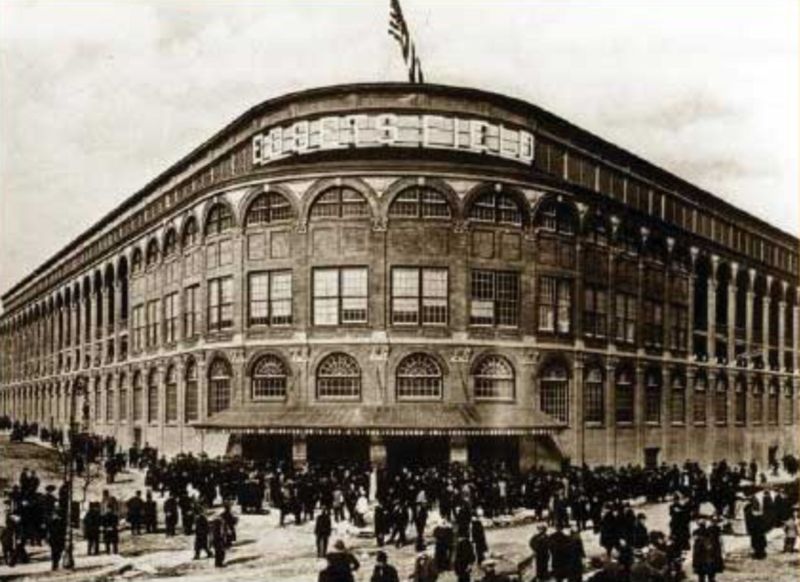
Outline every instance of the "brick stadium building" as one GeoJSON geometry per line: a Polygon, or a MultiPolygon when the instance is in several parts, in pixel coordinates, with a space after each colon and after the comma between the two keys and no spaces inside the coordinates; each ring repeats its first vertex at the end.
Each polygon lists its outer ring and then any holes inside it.
{"type": "Polygon", "coordinates": [[[483,91],[431,85],[367,84],[315,89],[270,100],[251,109],[116,208],[3,296],[1,412],[15,418],[63,427],[74,409],[81,425],[126,444],[148,442],[170,455],[183,451],[320,459],[346,457],[393,463],[502,458],[524,467],[566,459],[592,464],[757,458],[798,449],[798,240],[718,198],[531,104],[483,91]]]}

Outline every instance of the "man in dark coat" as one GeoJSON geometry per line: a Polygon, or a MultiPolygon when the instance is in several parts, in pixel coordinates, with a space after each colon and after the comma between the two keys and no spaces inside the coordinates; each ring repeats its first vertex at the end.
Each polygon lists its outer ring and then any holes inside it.
{"type": "Polygon", "coordinates": [[[558,582],[563,582],[567,580],[570,572],[570,561],[572,558],[572,544],[566,529],[559,529],[549,536],[549,544],[552,560],[552,570],[551,575],[558,582]]]}
{"type": "Polygon", "coordinates": [[[226,552],[228,545],[225,532],[225,525],[223,521],[220,517],[216,517],[210,522],[209,527],[211,537],[211,541],[214,552],[214,565],[218,568],[224,567],[226,552]]]}
{"type": "Polygon", "coordinates": [[[688,504],[681,502],[676,496],[669,508],[670,518],[670,534],[682,550],[689,550],[690,542],[690,532],[691,512],[688,504]]]}
{"type": "Polygon", "coordinates": [[[398,502],[395,506],[393,513],[393,529],[389,540],[395,540],[396,545],[398,548],[407,544],[406,530],[407,528],[409,519],[407,507],[401,503],[398,502]]]}
{"type": "Polygon", "coordinates": [[[392,565],[388,564],[386,552],[382,551],[378,551],[376,555],[376,563],[374,567],[370,582],[399,582],[399,579],[397,571],[392,565]]]}
{"type": "Polygon", "coordinates": [[[444,572],[450,570],[451,565],[454,536],[453,528],[446,519],[442,519],[433,530],[433,534],[435,542],[434,551],[434,558],[438,572],[444,572]]]}
{"type": "Polygon", "coordinates": [[[379,500],[374,509],[374,531],[378,547],[383,547],[387,533],[389,528],[387,511],[379,500]]]}
{"type": "Polygon", "coordinates": [[[316,543],[317,557],[322,558],[327,554],[329,539],[332,532],[332,526],[330,513],[327,508],[323,508],[322,512],[316,517],[314,533],[315,533],[316,543]]]}
{"type": "Polygon", "coordinates": [[[199,511],[195,520],[194,521],[194,560],[200,559],[200,552],[204,551],[207,557],[211,557],[212,553],[209,548],[209,542],[208,538],[209,534],[209,522],[203,511],[199,511]]]}
{"type": "Polygon", "coordinates": [[[156,533],[157,527],[157,506],[151,491],[147,491],[146,498],[143,508],[143,519],[146,533],[156,533]]]}
{"type": "Polygon", "coordinates": [[[178,520],[178,503],[175,497],[170,493],[168,498],[165,500],[163,508],[164,509],[165,529],[165,536],[176,536],[176,528],[178,520]]]}
{"type": "Polygon", "coordinates": [[[195,525],[196,508],[194,500],[187,495],[180,498],[179,505],[184,535],[192,535],[195,525]]]}
{"type": "Polygon", "coordinates": [[[136,491],[135,496],[129,499],[127,503],[127,520],[130,525],[132,535],[140,535],[143,517],[144,503],[141,497],[141,491],[136,491]]]}
{"type": "Polygon", "coordinates": [[[536,573],[535,580],[540,581],[547,580],[549,576],[550,550],[549,537],[547,533],[547,527],[543,524],[538,526],[538,532],[533,535],[529,541],[529,545],[533,553],[536,573]]]}
{"type": "Polygon", "coordinates": [[[649,539],[648,529],[645,524],[646,516],[644,513],[639,513],[637,516],[635,521],[631,528],[630,539],[630,543],[634,549],[642,549],[648,545],[649,539]]]}
{"type": "Polygon", "coordinates": [[[567,578],[569,582],[581,582],[583,574],[583,567],[585,556],[585,551],[581,536],[577,528],[572,530],[569,536],[569,542],[567,546],[567,552],[569,556],[569,560],[567,566],[567,578]]]}
{"type": "Polygon", "coordinates": [[[236,528],[238,521],[238,519],[232,512],[231,506],[229,501],[225,501],[223,511],[220,516],[223,525],[226,548],[230,548],[237,539],[236,528]]]}
{"type": "Polygon", "coordinates": [[[424,533],[428,517],[428,511],[424,504],[417,504],[416,511],[414,517],[414,524],[416,532],[416,537],[415,548],[417,552],[423,551],[425,546],[424,537],[424,533]]]}
{"type": "Polygon", "coordinates": [[[756,559],[762,559],[766,558],[766,548],[767,544],[766,535],[767,530],[763,512],[761,510],[757,500],[753,500],[744,507],[744,517],[746,530],[751,540],[751,547],[753,551],[753,557],[756,559]]]}
{"type": "Polygon", "coordinates": [[[66,531],[67,525],[57,511],[51,520],[48,533],[48,539],[51,551],[51,566],[52,570],[57,570],[65,547],[66,539],[66,531]]]}
{"type": "Polygon", "coordinates": [[[102,516],[100,512],[99,503],[92,502],[83,519],[84,535],[87,542],[87,555],[99,555],[100,538],[102,523],[102,516]]]}
{"type": "Polygon", "coordinates": [[[333,550],[326,555],[326,559],[328,563],[326,570],[328,570],[329,580],[337,582],[354,582],[353,572],[357,571],[361,565],[352,553],[347,550],[342,540],[336,540],[333,550]]]}
{"type": "Polygon", "coordinates": [[[469,539],[465,537],[459,537],[456,543],[455,547],[453,563],[453,569],[457,577],[458,582],[470,582],[470,573],[472,566],[475,562],[476,558],[473,546],[469,539]]]}
{"type": "Polygon", "coordinates": [[[488,545],[485,533],[484,527],[478,514],[473,520],[471,526],[471,530],[472,540],[474,544],[478,564],[482,563],[488,551],[488,545]]]}
{"type": "Polygon", "coordinates": [[[119,530],[119,517],[113,504],[108,504],[102,517],[103,537],[105,548],[107,554],[113,553],[118,554],[119,530]]]}
{"type": "Polygon", "coordinates": [[[692,555],[692,567],[698,578],[698,582],[714,582],[716,575],[720,570],[719,557],[721,553],[719,546],[719,541],[708,529],[705,523],[701,522],[695,533],[695,537],[692,555]]]}

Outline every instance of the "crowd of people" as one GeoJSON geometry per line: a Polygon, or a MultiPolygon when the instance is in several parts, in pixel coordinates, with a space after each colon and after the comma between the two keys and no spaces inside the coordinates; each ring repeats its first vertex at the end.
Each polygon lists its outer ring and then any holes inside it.
{"type": "Polygon", "coordinates": [[[427,467],[393,467],[374,470],[368,463],[343,462],[294,465],[284,462],[182,454],[168,460],[148,445],[121,450],[113,438],[84,434],[68,434],[7,422],[11,434],[36,437],[64,450],[65,439],[78,476],[91,465],[103,467],[108,484],[123,470],[143,471],[145,490],[120,501],[105,488],[100,499],[87,501],[84,513],[68,512],[70,494],[67,483],[43,487],[37,473],[25,469],[7,495],[5,524],[0,539],[6,565],[29,561],[28,547],[49,544],[52,568],[58,568],[67,543],[68,526],[82,526],[87,555],[119,552],[120,530],[127,529],[132,537],[157,534],[192,537],[195,559],[213,558],[216,566],[224,566],[227,551],[237,539],[236,505],[242,513],[261,514],[277,510],[279,528],[310,523],[314,531],[316,555],[327,563],[319,574],[319,582],[350,582],[361,565],[338,536],[342,524],[373,539],[378,551],[371,582],[396,581],[397,570],[389,561],[387,547],[413,545],[416,552],[411,578],[418,582],[434,582],[442,572],[452,571],[459,582],[471,581],[479,574],[487,582],[517,579],[581,581],[587,571],[594,582],[678,581],[686,578],[686,560],[701,582],[712,581],[725,568],[722,535],[730,532],[732,520],[742,514],[755,559],[764,558],[767,533],[774,528],[784,529],[784,551],[794,551],[797,534],[795,499],[778,490],[761,492],[759,467],[754,463],[716,463],[707,471],[694,463],[653,468],[565,466],[559,471],[533,470],[522,473],[493,462],[468,466],[456,463],[427,467]],[[511,522],[511,516],[523,510],[537,526],[529,541],[530,557],[515,565],[499,564],[493,559],[485,531],[485,524],[511,522]],[[635,510],[637,498],[653,502],[669,502],[669,531],[648,528],[646,513],[635,510]],[[587,561],[581,532],[593,530],[605,554],[587,561]],[[708,502],[714,511],[707,515],[700,510],[708,502]]]}

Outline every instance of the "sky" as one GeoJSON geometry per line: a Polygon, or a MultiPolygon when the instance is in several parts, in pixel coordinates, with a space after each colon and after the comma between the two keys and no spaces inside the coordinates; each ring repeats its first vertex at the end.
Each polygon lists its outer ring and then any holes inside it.
{"type": "MultiPolygon", "coordinates": [[[[406,80],[399,49],[387,32],[389,0],[0,0],[0,292],[4,292],[135,191],[251,106],[286,92],[335,83],[406,80]]],[[[646,0],[401,0],[429,82],[481,88],[528,100],[668,170],[791,233],[800,233],[800,4],[795,0],[671,0],[665,3],[646,0]]]]}

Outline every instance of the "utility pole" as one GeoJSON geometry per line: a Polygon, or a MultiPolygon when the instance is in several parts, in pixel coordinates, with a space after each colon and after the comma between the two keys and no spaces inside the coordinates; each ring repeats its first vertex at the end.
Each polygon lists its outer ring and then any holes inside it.
{"type": "Polygon", "coordinates": [[[75,454],[74,443],[77,435],[75,414],[76,402],[76,398],[79,392],[83,395],[85,387],[85,378],[79,375],[74,381],[70,392],[69,403],[69,423],[67,435],[67,439],[68,449],[66,454],[67,464],[67,502],[65,523],[66,527],[66,542],[63,563],[64,569],[74,569],[75,565],[74,560],[74,550],[72,520],[72,512],[75,454]]]}

